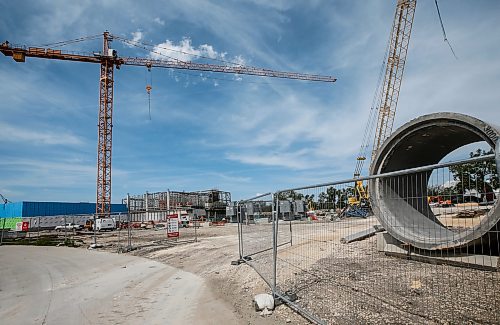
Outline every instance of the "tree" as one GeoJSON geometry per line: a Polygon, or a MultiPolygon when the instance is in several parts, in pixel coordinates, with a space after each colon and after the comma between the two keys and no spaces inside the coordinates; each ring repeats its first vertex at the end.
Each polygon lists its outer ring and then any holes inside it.
{"type": "Polygon", "coordinates": [[[327,188],[327,197],[328,207],[329,209],[333,209],[335,206],[338,190],[336,189],[332,186],[332,187],[327,188]]]}
{"type": "Polygon", "coordinates": [[[304,198],[304,195],[301,193],[296,193],[296,192],[292,190],[292,191],[279,192],[278,195],[278,200],[280,200],[281,201],[290,199],[291,200],[299,200],[304,198]]]}
{"type": "MultiPolygon", "coordinates": [[[[488,160],[490,161],[477,162],[458,165],[449,167],[450,172],[453,174],[454,180],[458,182],[454,187],[454,192],[461,194],[464,194],[468,190],[476,190],[480,193],[484,193],[492,195],[493,189],[497,189],[499,186],[498,174],[494,160],[488,160]]],[[[482,156],[494,153],[492,149],[487,152],[478,148],[475,152],[471,152],[470,155],[471,158],[482,156]]]]}
{"type": "Polygon", "coordinates": [[[319,195],[318,199],[318,203],[320,203],[320,208],[325,209],[334,209],[335,207],[335,203],[337,202],[337,198],[340,192],[340,191],[335,188],[335,187],[332,186],[327,188],[326,193],[322,191],[319,195]]]}
{"type": "Polygon", "coordinates": [[[324,209],[327,208],[328,204],[327,199],[327,194],[325,192],[321,192],[318,197],[318,201],[319,207],[320,209],[324,209]]]}

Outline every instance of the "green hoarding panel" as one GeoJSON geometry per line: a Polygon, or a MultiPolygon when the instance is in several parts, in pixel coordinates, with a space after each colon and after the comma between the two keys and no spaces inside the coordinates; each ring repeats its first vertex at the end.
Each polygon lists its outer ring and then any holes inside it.
{"type": "Polygon", "coordinates": [[[18,222],[22,222],[22,218],[1,218],[0,221],[0,229],[16,229],[16,223],[18,222]]]}

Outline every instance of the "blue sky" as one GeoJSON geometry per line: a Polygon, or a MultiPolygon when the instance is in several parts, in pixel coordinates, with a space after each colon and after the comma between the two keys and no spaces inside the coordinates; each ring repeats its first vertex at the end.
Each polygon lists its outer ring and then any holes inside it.
{"type": "MultiPolygon", "coordinates": [[[[338,81],[332,84],[183,71],[152,69],[151,121],[145,88],[148,75],[145,68],[127,66],[115,72],[115,87],[113,143],[113,202],[119,202],[127,193],[136,194],[170,189],[190,191],[217,188],[232,192],[235,199],[284,188],[351,177],[362,138],[394,14],[396,1],[320,1],[257,1],[75,1],[42,1],[4,1],[0,3],[0,40],[29,45],[38,45],[102,33],[105,29],[116,35],[186,52],[269,69],[337,76],[338,81]]],[[[95,64],[31,59],[22,64],[2,56],[0,60],[0,192],[10,200],[95,201],[98,88],[99,65],[95,64]]],[[[500,125],[500,1],[475,1],[443,0],[439,2],[448,37],[459,59],[455,60],[443,39],[433,0],[420,0],[417,7],[395,127],[425,113],[445,111],[462,112],[500,125]]],[[[153,53],[115,41],[113,46],[121,56],[147,57],[153,53]]],[[[63,49],[79,51],[97,51],[102,47],[100,40],[70,45],[63,49]]],[[[219,62],[177,52],[160,50],[169,56],[215,64],[219,62]]]]}

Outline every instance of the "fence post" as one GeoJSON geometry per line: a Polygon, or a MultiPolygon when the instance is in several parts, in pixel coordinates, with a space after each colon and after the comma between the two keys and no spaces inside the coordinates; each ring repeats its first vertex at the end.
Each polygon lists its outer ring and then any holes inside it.
{"type": "MultiPolygon", "coordinates": [[[[118,248],[118,252],[121,253],[122,253],[121,238],[121,230],[122,226],[121,217],[121,211],[118,215],[118,248]]],[[[116,227],[116,223],[115,221],[115,225],[116,227]]]]}
{"type": "Polygon", "coordinates": [[[66,246],[67,243],[67,234],[66,219],[66,215],[64,215],[64,240],[66,246]]]}
{"type": "Polygon", "coordinates": [[[500,136],[497,140],[495,148],[495,161],[498,175],[500,175],[500,136]]]}
{"type": "Polygon", "coordinates": [[[127,243],[127,251],[130,251],[131,249],[131,225],[130,210],[131,212],[130,205],[130,196],[128,192],[127,195],[127,238],[128,236],[127,243]]]}
{"type": "Polygon", "coordinates": [[[3,240],[5,229],[6,218],[3,218],[3,222],[2,231],[0,239],[0,247],[3,243],[3,240]]]}
{"type": "Polygon", "coordinates": [[[94,235],[93,242],[95,248],[97,244],[96,239],[96,214],[94,214],[93,217],[93,225],[94,235]]]}
{"type": "Polygon", "coordinates": [[[196,243],[197,241],[197,229],[199,225],[199,220],[197,214],[195,220],[194,224],[195,240],[196,243]]]}
{"type": "Polygon", "coordinates": [[[237,220],[238,226],[238,230],[239,250],[239,255],[240,261],[243,257],[243,231],[242,226],[241,207],[241,201],[238,201],[236,208],[237,220]]]}
{"type": "Polygon", "coordinates": [[[278,192],[273,194],[272,216],[273,230],[273,270],[272,289],[272,293],[273,297],[276,297],[277,277],[277,251],[278,221],[279,205],[278,196],[278,192]]]}

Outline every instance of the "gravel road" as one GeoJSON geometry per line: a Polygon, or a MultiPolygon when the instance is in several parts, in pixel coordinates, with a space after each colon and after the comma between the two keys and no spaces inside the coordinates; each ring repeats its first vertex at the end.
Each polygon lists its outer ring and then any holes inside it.
{"type": "Polygon", "coordinates": [[[0,318],[4,324],[191,324],[237,324],[241,323],[230,306],[212,294],[204,279],[191,273],[148,259],[132,256],[70,248],[58,247],[2,246],[0,250],[0,318]]]}

